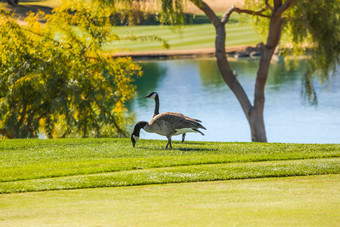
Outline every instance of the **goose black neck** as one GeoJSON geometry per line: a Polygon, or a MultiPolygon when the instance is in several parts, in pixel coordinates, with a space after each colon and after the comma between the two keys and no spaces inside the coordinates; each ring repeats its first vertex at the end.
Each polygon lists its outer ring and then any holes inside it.
{"type": "Polygon", "coordinates": [[[159,113],[159,98],[158,94],[156,94],[155,99],[155,103],[154,116],[158,115],[159,113]]]}
{"type": "Polygon", "coordinates": [[[141,121],[139,122],[135,125],[134,130],[132,134],[133,135],[138,136],[139,138],[140,134],[140,130],[145,127],[145,125],[149,124],[145,121],[141,121]]]}

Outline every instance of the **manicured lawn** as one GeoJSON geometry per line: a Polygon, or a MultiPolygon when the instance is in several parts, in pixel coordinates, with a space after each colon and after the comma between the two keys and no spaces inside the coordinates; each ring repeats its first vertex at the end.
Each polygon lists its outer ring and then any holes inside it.
{"type": "MultiPolygon", "coordinates": [[[[139,36],[157,36],[167,41],[170,45],[170,50],[186,50],[195,49],[214,48],[215,42],[215,31],[212,24],[199,24],[195,25],[185,25],[179,33],[169,26],[140,26],[128,27],[124,26],[116,27],[112,30],[118,34],[123,36],[129,34],[139,36]]],[[[226,45],[229,46],[255,45],[260,42],[261,42],[262,38],[254,29],[251,25],[243,23],[235,23],[227,26],[227,36],[226,45]]],[[[127,51],[155,51],[164,50],[159,42],[143,41],[128,41],[120,40],[122,41],[112,42],[105,47],[106,51],[111,51],[117,49],[121,49],[127,51]]]]}
{"type": "Polygon", "coordinates": [[[157,185],[127,187],[105,188],[75,190],[9,194],[0,195],[0,226],[39,226],[43,225],[62,226],[337,226],[340,221],[340,174],[336,175],[326,175],[295,177],[254,179],[157,185]]]}
{"type": "Polygon", "coordinates": [[[247,143],[193,142],[189,141],[183,144],[175,141],[172,150],[163,150],[166,141],[139,140],[135,148],[133,148],[129,139],[71,139],[49,140],[0,140],[0,193],[8,193],[19,192],[101,187],[168,183],[256,178],[328,174],[340,173],[340,145],[332,144],[327,145],[293,144],[247,143]]]}

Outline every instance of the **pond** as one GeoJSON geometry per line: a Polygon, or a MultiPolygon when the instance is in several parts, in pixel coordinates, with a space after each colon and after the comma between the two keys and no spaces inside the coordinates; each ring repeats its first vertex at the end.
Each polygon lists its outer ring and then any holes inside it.
{"type": "MultiPolygon", "coordinates": [[[[136,81],[137,89],[137,97],[128,104],[128,110],[135,113],[136,121],[150,121],[154,108],[154,100],[144,98],[145,95],[152,91],[158,92],[160,99],[160,112],[178,112],[193,118],[201,119],[207,129],[204,136],[197,133],[187,134],[186,140],[201,141],[251,142],[249,125],[235,96],[222,80],[215,59],[181,59],[179,60],[165,60],[141,62],[145,74],[136,81]]],[[[318,105],[310,105],[301,93],[303,85],[302,79],[306,68],[306,59],[285,60],[281,59],[272,62],[265,92],[266,98],[264,116],[268,142],[311,143],[340,143],[340,76],[338,71],[336,76],[330,76],[328,85],[320,85],[316,78],[314,82],[317,93],[318,105]]],[[[253,102],[254,84],[259,59],[239,59],[231,61],[232,68],[236,71],[238,78],[251,100],[253,102]]],[[[167,139],[156,134],[150,134],[142,130],[141,138],[148,139],[167,139]]],[[[179,141],[181,136],[176,136],[172,138],[179,141]]]]}

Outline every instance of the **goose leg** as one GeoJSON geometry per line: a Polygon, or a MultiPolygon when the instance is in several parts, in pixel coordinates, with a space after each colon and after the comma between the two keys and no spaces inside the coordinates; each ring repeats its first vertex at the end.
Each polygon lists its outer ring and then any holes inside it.
{"type": "Polygon", "coordinates": [[[166,150],[170,144],[170,147],[172,150],[171,137],[168,137],[168,142],[165,148],[166,150]]]}
{"type": "Polygon", "coordinates": [[[182,144],[184,142],[186,135],[186,133],[182,134],[182,144]]]}

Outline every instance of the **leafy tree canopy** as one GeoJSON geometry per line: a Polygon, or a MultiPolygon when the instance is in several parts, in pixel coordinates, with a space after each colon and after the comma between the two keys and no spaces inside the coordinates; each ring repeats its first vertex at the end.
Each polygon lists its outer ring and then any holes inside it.
{"type": "MultiPolygon", "coordinates": [[[[291,6],[283,14],[284,23],[282,33],[282,38],[281,42],[282,54],[303,54],[307,53],[310,57],[308,67],[304,76],[305,87],[303,87],[305,93],[310,100],[315,103],[317,102],[316,95],[312,82],[314,76],[318,76],[320,82],[328,82],[328,76],[332,73],[336,73],[336,68],[340,61],[340,0],[330,0],[326,1],[320,0],[295,0],[291,6]]],[[[260,11],[265,15],[270,16],[270,12],[266,5],[270,5],[274,6],[271,1],[265,0],[260,1],[256,0],[245,0],[245,6],[260,13],[260,11]]],[[[257,29],[266,35],[268,32],[269,20],[261,17],[254,17],[257,29]]]]}
{"type": "Polygon", "coordinates": [[[140,67],[129,58],[106,58],[101,52],[104,43],[121,38],[112,32],[110,17],[112,10],[95,1],[65,1],[62,6],[54,10],[53,15],[31,14],[26,19],[27,25],[21,26],[1,7],[0,12],[0,134],[8,138],[19,138],[36,137],[43,131],[48,138],[71,136],[93,137],[110,136],[127,136],[126,126],[131,119],[127,114],[123,104],[133,96],[135,87],[131,83],[137,75],[141,75],[140,67]],[[39,23],[38,19],[46,20],[45,24],[39,23]]]}

